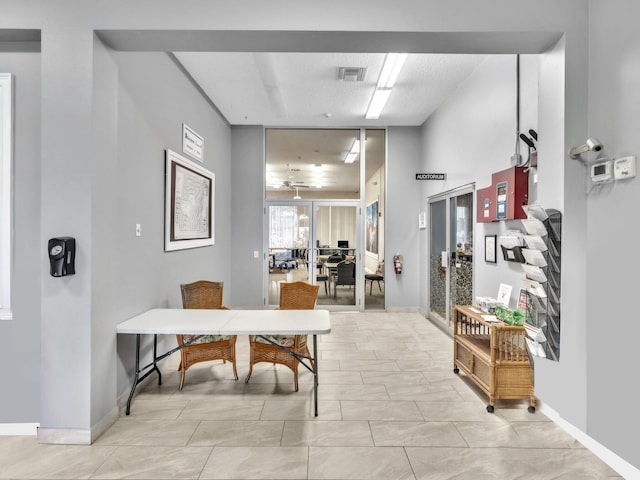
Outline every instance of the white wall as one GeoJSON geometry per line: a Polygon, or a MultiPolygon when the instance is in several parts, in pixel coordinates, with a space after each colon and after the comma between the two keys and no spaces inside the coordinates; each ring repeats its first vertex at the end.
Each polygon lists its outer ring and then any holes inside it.
{"type": "Polygon", "coordinates": [[[385,265],[385,302],[388,310],[403,309],[418,310],[421,295],[419,281],[421,269],[419,243],[418,215],[420,208],[420,189],[415,179],[415,174],[420,170],[421,132],[420,127],[390,127],[388,131],[387,141],[386,188],[385,229],[386,258],[385,265]],[[404,263],[402,274],[398,275],[394,273],[392,258],[397,254],[402,255],[404,263]]]}
{"type": "Polygon", "coordinates": [[[15,107],[14,132],[14,242],[12,299],[13,321],[0,321],[0,364],[6,366],[0,370],[0,381],[4,391],[13,393],[0,395],[0,423],[35,423],[39,417],[40,399],[40,381],[38,372],[40,367],[40,272],[41,264],[40,252],[46,249],[40,238],[40,67],[41,57],[39,53],[0,53],[0,72],[14,74],[14,102],[15,107]]]}
{"type": "MultiPolygon", "coordinates": [[[[45,39],[49,54],[42,69],[52,81],[46,83],[43,122],[61,127],[48,129],[43,138],[49,154],[43,156],[43,237],[70,235],[77,238],[76,275],[59,279],[49,278],[42,251],[43,290],[47,292],[42,306],[43,342],[40,376],[42,396],[39,437],[43,441],[89,442],[118,415],[117,396],[129,390],[133,360],[133,339],[119,339],[116,349],[115,324],[150,307],[180,307],[179,284],[204,278],[229,281],[230,215],[230,171],[230,129],[204,100],[165,53],[130,53],[114,54],[84,35],[69,31],[45,39]],[[204,166],[218,175],[215,194],[216,246],[166,253],[163,248],[164,216],[164,151],[168,148],[180,152],[183,121],[204,136],[206,147],[204,166]],[[67,61],[84,68],[71,85],[66,85],[67,61]],[[142,225],[142,236],[134,236],[135,223],[142,225]],[[92,46],[89,51],[71,46],[77,43],[92,46]],[[69,118],[71,122],[59,122],[59,117],[69,118]]],[[[142,356],[148,358],[148,346],[142,356]]]]}
{"type": "MultiPolygon", "coordinates": [[[[438,110],[428,119],[423,128],[423,159],[421,171],[447,173],[446,181],[424,181],[421,199],[422,208],[428,215],[429,209],[427,203],[429,197],[466,185],[475,183],[477,189],[491,185],[491,174],[511,167],[510,158],[516,149],[516,55],[488,56],[474,72],[438,110]]],[[[521,265],[503,261],[499,251],[497,264],[484,263],[484,235],[502,235],[506,229],[522,229],[521,221],[489,223],[476,223],[474,235],[474,261],[475,295],[496,297],[500,283],[512,285],[512,306],[515,304],[523,275],[521,265]]],[[[537,56],[521,56],[521,75],[520,122],[521,131],[526,132],[531,128],[538,131],[537,116],[537,81],[538,75],[537,56]]],[[[429,305],[428,265],[429,225],[427,229],[421,231],[424,247],[421,252],[421,260],[427,271],[421,286],[421,308],[428,311],[429,305]]],[[[521,154],[527,158],[526,144],[521,143],[521,154]]],[[[533,184],[530,193],[533,198],[536,194],[536,188],[533,184]]]]}
{"type": "Polygon", "coordinates": [[[268,259],[263,254],[262,226],[263,222],[264,176],[264,129],[260,126],[236,126],[231,129],[232,144],[231,177],[230,182],[232,199],[231,206],[231,239],[230,256],[232,260],[231,271],[231,284],[236,286],[232,288],[229,306],[263,306],[263,279],[268,269],[268,259]],[[260,252],[260,259],[253,259],[253,251],[260,252]]]}
{"type": "MultiPolygon", "coordinates": [[[[640,179],[636,178],[593,191],[586,197],[588,205],[588,277],[586,293],[586,324],[588,423],[587,430],[590,435],[627,460],[640,468],[640,449],[636,448],[640,413],[636,405],[638,377],[634,371],[637,364],[637,340],[640,336],[640,323],[636,314],[639,281],[640,257],[634,253],[640,233],[636,208],[640,203],[640,179]]],[[[640,16],[640,4],[635,0],[590,1],[590,46],[588,135],[598,137],[605,144],[601,156],[617,158],[628,155],[640,156],[640,139],[638,118],[640,114],[640,40],[637,34],[637,20],[640,16]]]]}

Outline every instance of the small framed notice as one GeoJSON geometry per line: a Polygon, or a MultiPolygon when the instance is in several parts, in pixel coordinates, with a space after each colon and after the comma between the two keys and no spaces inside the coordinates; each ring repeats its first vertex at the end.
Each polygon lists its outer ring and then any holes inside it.
{"type": "Polygon", "coordinates": [[[505,284],[500,284],[497,299],[497,303],[501,304],[507,307],[509,306],[510,299],[512,288],[512,286],[505,284]]]}
{"type": "Polygon", "coordinates": [[[183,124],[182,141],[182,152],[202,162],[203,158],[204,141],[203,137],[199,135],[192,129],[185,124],[183,124]]]}
{"type": "Polygon", "coordinates": [[[490,263],[497,263],[496,249],[497,237],[496,235],[485,235],[485,262],[490,263]]]}

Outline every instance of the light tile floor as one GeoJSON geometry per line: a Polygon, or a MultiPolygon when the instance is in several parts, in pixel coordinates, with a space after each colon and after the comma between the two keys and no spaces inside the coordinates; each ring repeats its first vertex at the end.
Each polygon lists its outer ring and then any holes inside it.
{"type": "Polygon", "coordinates": [[[447,479],[564,479],[568,480],[622,478],[541,413],[527,413],[528,401],[500,402],[494,414],[486,413],[487,398],[463,376],[452,374],[452,340],[417,313],[332,313],[332,334],[320,338],[319,417],[312,417],[312,376],[304,370],[298,394],[293,391],[292,372],[263,363],[254,373],[249,384],[244,383],[249,352],[246,337],[238,337],[238,369],[242,379],[233,382],[231,367],[215,361],[189,369],[183,391],[178,391],[177,356],[165,360],[162,387],[150,382],[133,400],[131,416],[123,416],[91,446],[41,445],[32,437],[0,437],[0,479],[319,479],[406,480],[447,479]]]}

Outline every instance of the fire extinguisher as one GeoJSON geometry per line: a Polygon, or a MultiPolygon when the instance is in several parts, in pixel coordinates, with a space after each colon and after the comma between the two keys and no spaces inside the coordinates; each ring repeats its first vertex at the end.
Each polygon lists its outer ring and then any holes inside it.
{"type": "Polygon", "coordinates": [[[402,273],[403,264],[403,260],[401,255],[397,254],[393,256],[393,262],[395,274],[398,275],[402,273]]]}

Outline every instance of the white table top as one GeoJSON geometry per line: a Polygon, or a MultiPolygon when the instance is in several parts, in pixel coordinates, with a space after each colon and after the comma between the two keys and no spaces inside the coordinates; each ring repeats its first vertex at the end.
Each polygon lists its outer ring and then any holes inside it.
{"type": "Polygon", "coordinates": [[[200,309],[166,309],[160,308],[146,311],[117,325],[117,333],[136,334],[182,334],[201,335],[262,334],[275,335],[314,334],[327,334],[331,331],[329,312],[325,310],[222,310],[200,309]]]}

